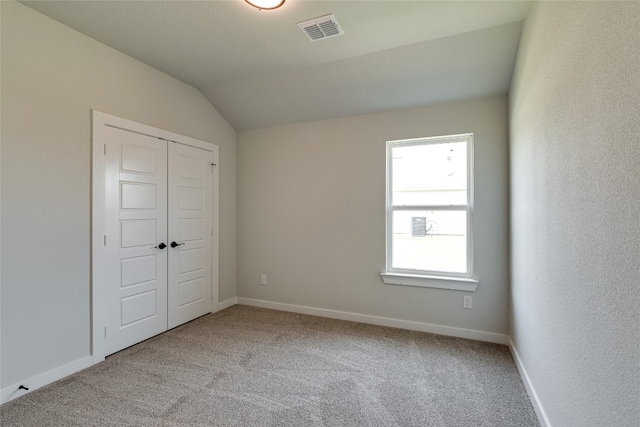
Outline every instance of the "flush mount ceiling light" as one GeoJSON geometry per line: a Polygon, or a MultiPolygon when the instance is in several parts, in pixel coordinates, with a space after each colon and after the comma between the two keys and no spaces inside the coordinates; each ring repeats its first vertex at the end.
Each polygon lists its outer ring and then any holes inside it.
{"type": "Polygon", "coordinates": [[[284,4],[285,0],[245,0],[248,4],[260,10],[273,10],[278,8],[284,4]]]}

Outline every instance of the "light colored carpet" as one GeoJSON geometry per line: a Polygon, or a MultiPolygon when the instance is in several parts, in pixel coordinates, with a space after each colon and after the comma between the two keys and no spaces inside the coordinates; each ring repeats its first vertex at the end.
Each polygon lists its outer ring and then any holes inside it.
{"type": "Polygon", "coordinates": [[[243,306],[235,306],[221,312],[206,316],[108,357],[106,361],[1,406],[0,419],[2,426],[406,426],[539,426],[507,346],[503,346],[435,335],[243,306]]]}

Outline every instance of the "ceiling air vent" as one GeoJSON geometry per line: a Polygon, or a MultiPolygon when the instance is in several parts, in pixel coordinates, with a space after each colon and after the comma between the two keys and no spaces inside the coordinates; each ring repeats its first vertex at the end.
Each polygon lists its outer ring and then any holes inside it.
{"type": "Polygon", "coordinates": [[[344,33],[334,16],[329,14],[299,23],[296,25],[303,31],[310,41],[315,41],[332,37],[344,34],[344,33]]]}

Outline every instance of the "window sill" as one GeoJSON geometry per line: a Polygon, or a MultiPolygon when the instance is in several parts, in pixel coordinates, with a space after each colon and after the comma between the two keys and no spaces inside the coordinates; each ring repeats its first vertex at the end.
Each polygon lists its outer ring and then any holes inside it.
{"type": "Polygon", "coordinates": [[[464,278],[437,276],[414,275],[397,273],[380,273],[385,284],[411,286],[444,289],[463,291],[474,292],[479,284],[479,281],[471,278],[464,278]]]}

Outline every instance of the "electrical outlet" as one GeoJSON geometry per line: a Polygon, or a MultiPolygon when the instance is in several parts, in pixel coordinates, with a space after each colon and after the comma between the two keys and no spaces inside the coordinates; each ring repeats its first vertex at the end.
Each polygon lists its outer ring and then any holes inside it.
{"type": "Polygon", "coordinates": [[[463,307],[466,309],[472,309],[472,296],[465,295],[464,297],[463,295],[463,307]]]}
{"type": "Polygon", "coordinates": [[[261,277],[261,285],[267,285],[267,276],[266,274],[262,274],[261,277]]]}

